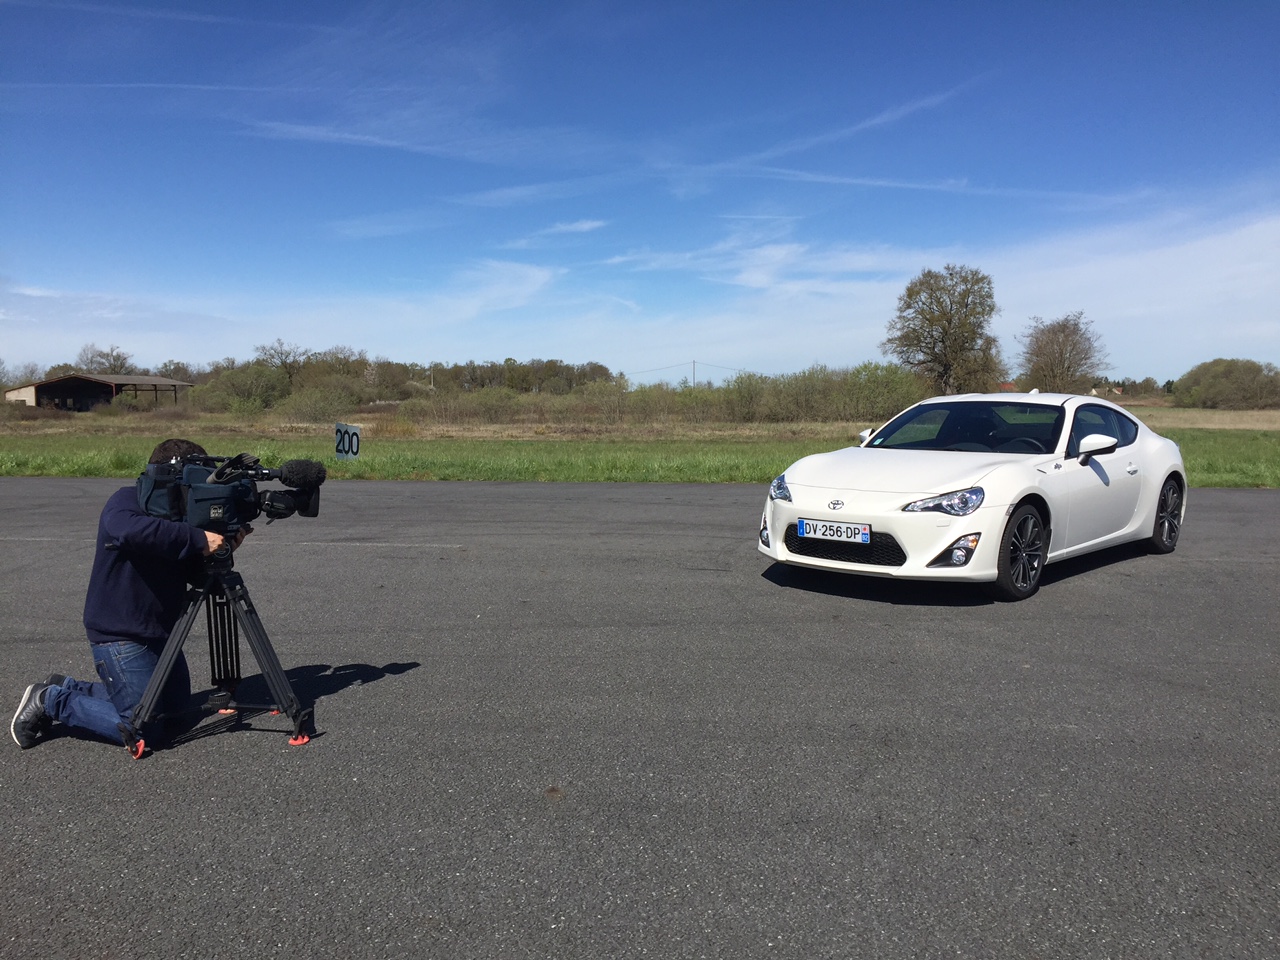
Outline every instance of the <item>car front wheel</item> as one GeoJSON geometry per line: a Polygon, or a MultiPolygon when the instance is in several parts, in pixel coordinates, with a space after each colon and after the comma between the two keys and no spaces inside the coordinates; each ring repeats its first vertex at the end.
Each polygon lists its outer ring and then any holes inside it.
{"type": "Polygon", "coordinates": [[[1181,487],[1173,477],[1168,477],[1162,486],[1157,505],[1153,530],[1150,543],[1153,552],[1161,554],[1171,553],[1176,548],[1180,533],[1183,509],[1183,497],[1181,487]]]}
{"type": "Polygon", "coordinates": [[[1045,562],[1046,542],[1044,523],[1039,511],[1031,505],[1023,505],[1014,511],[1007,524],[1001,540],[997,579],[988,587],[993,598],[1004,601],[1019,601],[1032,596],[1038,589],[1045,562]]]}

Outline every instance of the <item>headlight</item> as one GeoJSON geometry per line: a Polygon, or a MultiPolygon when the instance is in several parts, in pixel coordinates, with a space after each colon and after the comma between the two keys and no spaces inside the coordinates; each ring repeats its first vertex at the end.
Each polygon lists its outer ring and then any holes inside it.
{"type": "Polygon", "coordinates": [[[977,510],[984,501],[984,490],[980,487],[974,487],[910,503],[902,509],[907,512],[941,512],[954,516],[966,516],[977,510]]]}
{"type": "Polygon", "coordinates": [[[792,499],[791,493],[785,481],[785,475],[779,475],[772,483],[769,489],[769,499],[774,500],[782,500],[790,502],[792,499]]]}

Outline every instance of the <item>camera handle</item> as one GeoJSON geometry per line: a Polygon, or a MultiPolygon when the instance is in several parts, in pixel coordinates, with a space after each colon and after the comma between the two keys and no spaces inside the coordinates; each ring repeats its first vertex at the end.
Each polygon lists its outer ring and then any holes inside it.
{"type": "Polygon", "coordinates": [[[131,729],[124,730],[125,746],[136,760],[146,749],[142,735],[145,725],[164,716],[154,713],[159,698],[201,608],[206,610],[212,678],[211,682],[221,691],[205,703],[204,712],[234,713],[243,710],[259,710],[286,715],[295,723],[290,745],[302,745],[311,740],[307,728],[313,728],[313,708],[303,709],[290,684],[250,598],[242,577],[231,569],[229,560],[209,565],[204,583],[189,590],[187,607],[171,632],[141,699],[132,714],[131,729]],[[243,632],[266,681],[273,703],[261,704],[239,703],[232,698],[240,679],[239,636],[243,632]]]}

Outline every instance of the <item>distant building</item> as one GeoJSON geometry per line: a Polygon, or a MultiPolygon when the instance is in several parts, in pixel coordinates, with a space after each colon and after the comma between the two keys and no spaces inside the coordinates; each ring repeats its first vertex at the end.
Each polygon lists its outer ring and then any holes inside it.
{"type": "Polygon", "coordinates": [[[109,403],[118,395],[124,394],[139,398],[149,397],[155,401],[172,396],[173,402],[177,403],[179,391],[191,387],[190,383],[158,376],[94,374],[73,374],[6,390],[4,395],[6,401],[79,412],[87,411],[98,405],[109,403]]]}

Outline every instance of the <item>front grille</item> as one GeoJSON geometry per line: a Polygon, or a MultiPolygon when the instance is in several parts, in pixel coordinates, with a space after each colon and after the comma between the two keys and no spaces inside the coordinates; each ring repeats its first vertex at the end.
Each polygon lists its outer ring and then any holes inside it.
{"type": "Polygon", "coordinates": [[[902,566],[907,560],[906,554],[892,535],[872,532],[870,544],[854,543],[813,538],[802,538],[798,536],[796,524],[789,524],[786,530],[784,540],[787,551],[802,556],[839,562],[886,566],[902,566]]]}

